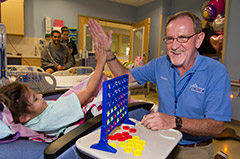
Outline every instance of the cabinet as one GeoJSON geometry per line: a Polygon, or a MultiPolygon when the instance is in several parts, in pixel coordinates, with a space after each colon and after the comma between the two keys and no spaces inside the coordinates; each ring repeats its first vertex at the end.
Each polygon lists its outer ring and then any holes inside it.
{"type": "Polygon", "coordinates": [[[7,56],[7,65],[24,65],[35,66],[39,66],[40,68],[41,64],[41,57],[29,57],[13,56],[7,56]]]}
{"type": "Polygon", "coordinates": [[[1,4],[1,23],[5,24],[6,29],[6,33],[8,34],[17,35],[24,35],[24,0],[8,0],[2,3],[1,4]]]}

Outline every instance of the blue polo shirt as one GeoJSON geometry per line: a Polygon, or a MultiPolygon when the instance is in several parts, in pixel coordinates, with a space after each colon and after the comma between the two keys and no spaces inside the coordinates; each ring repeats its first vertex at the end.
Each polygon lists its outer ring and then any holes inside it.
{"type": "MultiPolygon", "coordinates": [[[[178,98],[178,103],[176,109],[176,116],[189,118],[196,119],[201,119],[208,118],[213,119],[217,121],[231,121],[231,97],[230,99],[231,90],[230,81],[228,73],[224,65],[217,61],[208,57],[202,56],[198,54],[195,62],[194,66],[190,69],[181,77],[179,72],[177,68],[172,65],[168,56],[167,55],[154,59],[144,66],[135,68],[130,70],[131,74],[140,85],[150,81],[157,85],[158,94],[159,102],[159,111],[165,113],[172,115],[174,115],[175,108],[174,79],[174,75],[175,73],[176,90],[176,94],[178,94],[188,79],[191,74],[193,74],[192,77],[186,87],[178,98]]],[[[183,137],[179,144],[191,144],[196,143],[212,138],[211,136],[207,137],[205,136],[203,137],[195,136],[183,132],[183,137]]]]}

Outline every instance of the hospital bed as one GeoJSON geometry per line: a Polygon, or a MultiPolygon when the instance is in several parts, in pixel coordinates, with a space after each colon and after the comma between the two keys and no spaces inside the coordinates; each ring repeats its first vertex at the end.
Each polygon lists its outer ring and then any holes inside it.
{"type": "Polygon", "coordinates": [[[74,66],[76,67],[72,67],[66,70],[62,71],[57,71],[52,74],[54,76],[73,76],[73,75],[75,76],[85,74],[87,75],[88,73],[88,75],[95,70],[91,67],[89,66],[74,66]]]}
{"type": "Polygon", "coordinates": [[[73,87],[74,86],[82,81],[90,75],[94,70],[92,67],[88,66],[75,66],[63,71],[59,71],[55,72],[52,74],[56,80],[57,84],[56,89],[69,88],[73,87]]]}
{"type": "MultiPolygon", "coordinates": [[[[90,119],[89,119],[79,126],[69,132],[52,143],[50,144],[34,142],[26,139],[19,139],[11,143],[4,144],[0,144],[0,150],[1,158],[7,158],[11,159],[17,158],[21,159],[22,158],[26,159],[41,158],[51,159],[54,158],[72,158],[85,159],[89,157],[79,152],[75,146],[75,142],[80,138],[88,134],[96,129],[101,126],[101,115],[99,115],[90,119]]],[[[148,114],[150,109],[152,108],[153,104],[144,102],[140,102],[138,103],[133,103],[129,104],[129,109],[128,107],[130,117],[139,120],[146,114],[148,114]]],[[[67,90],[63,90],[49,91],[44,93],[43,95],[45,99],[56,99],[67,90]]]]}
{"type": "MultiPolygon", "coordinates": [[[[94,69],[90,66],[77,66],[75,67],[70,68],[67,70],[63,71],[59,71],[55,72],[52,74],[55,78],[57,83],[56,89],[69,88],[70,88],[81,82],[84,79],[88,77],[90,73],[94,71],[94,69]]],[[[129,84],[129,88],[131,95],[135,95],[144,94],[145,96],[149,94],[150,90],[150,82],[146,82],[148,83],[142,85],[141,87],[138,83],[139,82],[134,82],[129,84]]],[[[107,78],[110,79],[111,77],[107,78]]]]}
{"type": "Polygon", "coordinates": [[[95,71],[92,67],[86,66],[78,66],[70,68],[67,70],[54,72],[53,74],[46,73],[41,67],[24,65],[7,65],[7,74],[10,81],[19,81],[24,83],[37,93],[59,89],[65,89],[70,88],[81,82],[81,81],[89,76],[91,72],[95,71]]]}
{"type": "MultiPolygon", "coordinates": [[[[7,65],[7,74],[10,79],[10,81],[15,81],[17,80],[25,83],[26,84],[37,93],[41,93],[47,91],[59,89],[65,89],[70,88],[81,82],[82,80],[86,78],[94,71],[93,67],[89,66],[75,66],[63,71],[57,71],[52,74],[49,74],[45,72],[42,68],[37,66],[19,65],[7,65]]],[[[150,90],[150,84],[149,82],[141,86],[136,82],[134,82],[129,84],[129,88],[131,93],[131,95],[135,95],[144,94],[145,96],[149,94],[150,90]]]]}

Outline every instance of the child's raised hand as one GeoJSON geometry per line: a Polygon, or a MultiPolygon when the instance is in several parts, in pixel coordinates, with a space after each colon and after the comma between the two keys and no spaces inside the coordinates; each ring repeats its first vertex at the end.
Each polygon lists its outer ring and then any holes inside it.
{"type": "Polygon", "coordinates": [[[103,42],[100,42],[94,41],[95,55],[95,59],[96,59],[98,63],[105,63],[106,61],[106,57],[107,57],[105,49],[105,44],[104,46],[103,42]]]}

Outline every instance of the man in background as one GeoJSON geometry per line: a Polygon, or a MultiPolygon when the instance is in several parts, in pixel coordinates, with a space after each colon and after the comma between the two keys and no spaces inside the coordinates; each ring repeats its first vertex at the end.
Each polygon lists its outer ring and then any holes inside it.
{"type": "Polygon", "coordinates": [[[74,55],[77,55],[78,53],[78,52],[75,42],[71,39],[73,38],[69,38],[69,30],[67,26],[65,26],[61,28],[62,36],[62,38],[60,42],[65,45],[68,46],[69,50],[70,48],[70,52],[72,56],[73,60],[73,64],[75,65],[75,59],[74,55]]]}
{"type": "Polygon", "coordinates": [[[41,54],[41,60],[42,66],[41,66],[46,72],[51,74],[56,71],[66,70],[67,69],[73,66],[73,59],[70,53],[70,51],[68,47],[60,43],[61,35],[61,33],[57,30],[52,30],[50,39],[51,37],[52,42],[51,42],[42,49],[41,54]]]}

